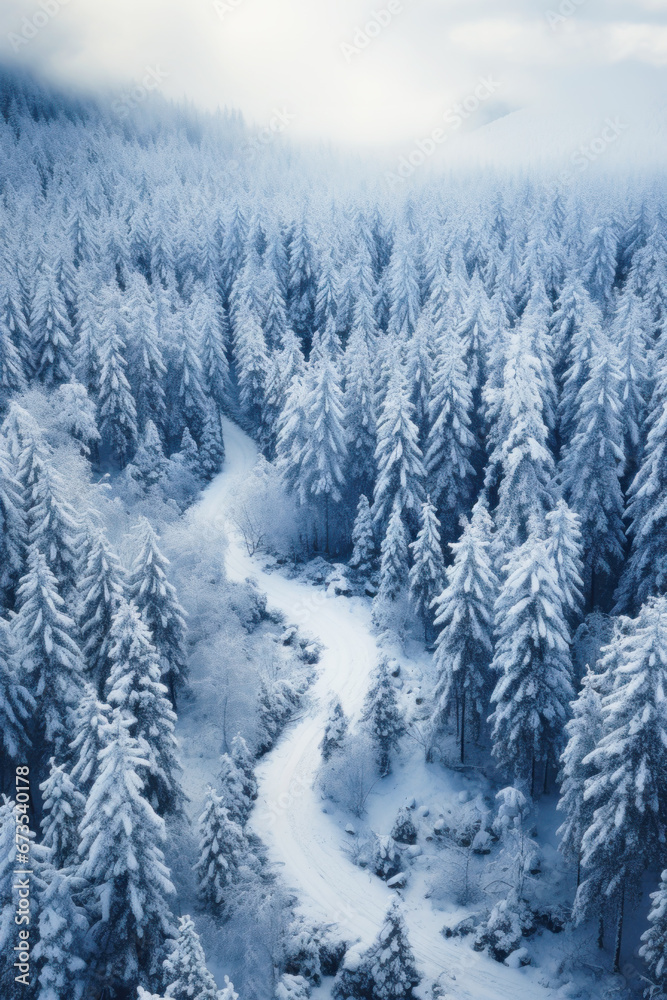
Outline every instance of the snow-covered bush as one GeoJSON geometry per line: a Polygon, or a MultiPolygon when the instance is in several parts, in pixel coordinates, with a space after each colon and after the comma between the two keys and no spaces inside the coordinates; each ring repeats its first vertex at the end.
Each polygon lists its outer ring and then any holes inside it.
{"type": "Polygon", "coordinates": [[[391,836],[379,836],[374,839],[370,860],[370,869],[378,876],[386,881],[397,875],[402,870],[402,858],[399,848],[391,836]]]}
{"type": "Polygon", "coordinates": [[[346,736],[339,748],[321,767],[319,777],[320,786],[325,795],[340,806],[358,816],[363,815],[367,798],[378,777],[375,751],[369,735],[363,731],[354,731],[346,736]]]}
{"type": "Polygon", "coordinates": [[[488,949],[491,956],[498,962],[504,962],[507,957],[519,948],[524,935],[534,930],[534,920],[531,912],[525,901],[519,899],[515,892],[511,891],[506,898],[496,902],[490,912],[488,917],[477,931],[474,942],[474,949],[479,950],[488,949]]]}
{"type": "Polygon", "coordinates": [[[418,832],[411,815],[410,811],[403,806],[398,813],[391,832],[391,837],[400,844],[414,845],[417,840],[418,832]]]}
{"type": "Polygon", "coordinates": [[[310,995],[310,987],[307,979],[302,976],[285,973],[280,977],[275,993],[276,1000],[306,1000],[310,995]]]}
{"type": "Polygon", "coordinates": [[[230,511],[231,520],[241,536],[250,555],[260,550],[289,555],[295,547],[299,548],[298,527],[300,518],[296,513],[294,501],[285,490],[280,474],[275,466],[261,456],[252,471],[238,484],[230,511]]]}

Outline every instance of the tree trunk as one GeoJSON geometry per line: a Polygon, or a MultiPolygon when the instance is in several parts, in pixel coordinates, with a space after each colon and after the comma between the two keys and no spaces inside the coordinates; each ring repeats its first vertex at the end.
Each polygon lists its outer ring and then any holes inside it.
{"type": "Polygon", "coordinates": [[[599,917],[598,930],[598,935],[597,944],[599,949],[602,950],[604,949],[604,918],[602,912],[599,917]]]}
{"type": "Polygon", "coordinates": [[[548,759],[545,759],[544,770],[543,795],[546,795],[548,790],[548,759]]]}
{"type": "Polygon", "coordinates": [[[464,752],[465,728],[466,693],[464,689],[462,696],[461,709],[460,745],[460,760],[461,764],[464,764],[464,752]]]}
{"type": "Polygon", "coordinates": [[[534,795],[535,775],[535,757],[533,753],[531,768],[531,785],[530,789],[531,799],[534,795]]]}
{"type": "Polygon", "coordinates": [[[620,972],[620,959],[622,938],[624,909],[624,882],[621,887],[621,895],[617,922],[613,970],[616,974],[620,972]]]}

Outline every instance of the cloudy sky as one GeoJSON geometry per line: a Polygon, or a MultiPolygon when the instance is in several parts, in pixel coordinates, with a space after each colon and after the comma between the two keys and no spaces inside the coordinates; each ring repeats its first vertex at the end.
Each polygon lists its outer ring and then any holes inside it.
{"type": "Polygon", "coordinates": [[[449,108],[473,95],[480,79],[495,80],[493,97],[477,118],[478,125],[518,108],[562,122],[586,109],[594,121],[616,113],[650,120],[663,116],[667,63],[667,0],[390,0],[150,0],[69,0],[58,9],[58,0],[42,0],[50,15],[44,14],[37,0],[2,0],[0,7],[0,41],[5,59],[16,58],[54,79],[84,88],[122,87],[154,70],[167,97],[186,97],[205,107],[234,106],[259,125],[269,121],[274,109],[286,109],[293,117],[293,135],[358,145],[402,144],[429,134],[449,108]]]}

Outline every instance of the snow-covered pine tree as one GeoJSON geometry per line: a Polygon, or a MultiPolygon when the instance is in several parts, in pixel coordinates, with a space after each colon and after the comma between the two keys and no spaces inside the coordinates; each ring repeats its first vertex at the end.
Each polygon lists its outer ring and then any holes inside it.
{"type": "Polygon", "coordinates": [[[573,627],[581,618],[583,602],[583,578],[582,543],[579,516],[569,508],[565,500],[560,499],[553,510],[546,517],[548,535],[547,542],[548,552],[555,564],[564,601],[564,609],[569,623],[573,627]]]}
{"type": "Polygon", "coordinates": [[[130,720],[117,713],[112,724],[109,741],[100,754],[100,769],[89,795],[80,829],[80,875],[87,880],[87,908],[91,922],[91,935],[96,944],[95,971],[113,990],[126,991],[156,974],[162,960],[166,940],[173,936],[173,924],[167,900],[174,891],[160,845],[166,839],[164,821],[156,814],[143,794],[143,784],[140,774],[149,771],[149,763],[137,741],[129,733],[130,720]]]}
{"type": "Polygon", "coordinates": [[[45,266],[37,278],[34,299],[32,304],[30,329],[34,352],[36,375],[48,386],[69,380],[73,369],[73,333],[64,297],[58,285],[57,276],[52,267],[45,266]]]}
{"type": "Polygon", "coordinates": [[[413,408],[408,396],[403,369],[399,360],[391,375],[378,423],[378,441],[375,455],[377,463],[377,474],[372,511],[374,522],[380,535],[384,535],[393,508],[408,522],[416,525],[419,511],[424,498],[423,482],[425,471],[418,443],[418,432],[413,420],[413,408]]]}
{"type": "Polygon", "coordinates": [[[394,504],[381,547],[378,599],[382,600],[395,601],[408,579],[408,567],[409,551],[408,534],[404,523],[398,499],[394,504]]]}
{"type": "Polygon", "coordinates": [[[169,562],[159,549],[159,539],[147,518],[141,518],[136,527],[137,554],[132,564],[128,580],[128,597],[136,606],[149,629],[152,643],[156,648],[159,656],[163,679],[167,685],[174,705],[178,685],[184,682],[187,677],[187,663],[185,651],[185,612],[179,602],[175,587],[170,582],[167,575],[169,562]]]}
{"type": "Polygon", "coordinates": [[[82,957],[86,951],[85,936],[89,927],[85,912],[75,900],[85,887],[85,882],[77,875],[75,870],[56,870],[51,856],[44,873],[46,887],[39,893],[38,939],[31,956],[39,968],[37,1000],[59,1000],[66,997],[70,1000],[84,1000],[87,986],[85,973],[86,963],[82,957]]]}
{"type": "Polygon", "coordinates": [[[142,481],[146,488],[157,485],[162,480],[167,468],[167,461],[164,453],[162,441],[155,423],[149,418],[146,422],[144,431],[140,438],[138,447],[132,461],[132,466],[137,469],[142,481]]]}
{"type": "Polygon", "coordinates": [[[204,374],[200,357],[201,346],[198,332],[194,320],[186,313],[182,319],[182,331],[176,368],[178,422],[172,413],[172,427],[187,428],[196,440],[200,440],[207,406],[204,374]]]}
{"type": "Polygon", "coordinates": [[[233,762],[242,774],[243,790],[250,809],[258,797],[258,787],[255,772],[255,761],[244,738],[238,732],[231,742],[230,755],[233,762]]]}
{"type": "Polygon", "coordinates": [[[429,404],[430,427],[426,447],[425,462],[429,492],[438,509],[443,524],[445,541],[450,541],[455,535],[457,521],[469,502],[474,480],[474,469],[471,462],[476,446],[475,438],[471,430],[472,393],[464,357],[464,346],[457,333],[446,327],[437,339],[435,369],[429,404]]]}
{"type": "Polygon", "coordinates": [[[639,954],[646,962],[652,975],[656,977],[657,982],[663,989],[667,988],[667,869],[662,874],[658,889],[650,895],[652,903],[648,916],[649,927],[642,935],[642,944],[639,949],[639,954]]]}
{"type": "Polygon", "coordinates": [[[44,752],[43,742],[55,747],[58,756],[70,727],[70,717],[83,676],[81,654],[74,638],[76,624],[64,612],[64,601],[59,592],[56,579],[50,570],[43,554],[34,545],[29,548],[27,571],[17,588],[18,612],[11,624],[19,647],[22,670],[37,705],[32,721],[33,745],[38,753],[44,752]]]}
{"type": "Polygon", "coordinates": [[[220,413],[215,403],[209,401],[207,405],[202,432],[201,446],[199,451],[200,471],[207,480],[212,479],[221,469],[224,461],[225,451],[220,413]]]}
{"type": "Polygon", "coordinates": [[[595,688],[595,678],[589,669],[583,679],[577,698],[572,704],[572,717],[564,729],[569,740],[561,757],[560,788],[560,799],[557,808],[567,816],[558,831],[560,838],[560,849],[568,859],[577,864],[577,887],[580,881],[581,850],[583,838],[593,819],[593,808],[591,800],[585,796],[586,783],[596,774],[589,756],[595,749],[602,732],[602,711],[600,695],[595,688]]]}
{"type": "Polygon", "coordinates": [[[594,818],[582,838],[582,879],[575,902],[575,916],[584,917],[605,897],[616,904],[618,912],[614,967],[619,968],[625,901],[638,891],[643,873],[654,865],[663,850],[664,833],[667,823],[667,793],[660,777],[667,768],[667,704],[663,696],[667,685],[667,598],[659,597],[648,601],[619,643],[613,688],[602,701],[602,735],[595,749],[585,761],[596,771],[584,790],[594,818]]]}
{"type": "Polygon", "coordinates": [[[573,695],[571,676],[570,639],[563,611],[563,598],[555,566],[535,525],[524,543],[510,553],[504,571],[504,579],[495,608],[496,640],[492,669],[499,676],[491,698],[494,708],[490,720],[493,725],[493,753],[502,769],[512,775],[516,786],[527,785],[534,794],[536,763],[544,763],[544,782],[546,788],[549,765],[555,767],[562,751],[563,733],[573,695]]]}
{"type": "Polygon", "coordinates": [[[377,762],[380,774],[383,777],[390,773],[392,757],[398,748],[400,741],[406,730],[405,723],[397,702],[396,693],[390,674],[387,660],[383,657],[375,669],[371,685],[365,699],[362,718],[368,729],[376,748],[377,762]]]}
{"type": "Polygon", "coordinates": [[[501,438],[495,455],[490,456],[490,467],[498,461],[501,475],[495,519],[498,532],[506,547],[522,545],[526,540],[532,518],[543,526],[545,515],[553,507],[554,497],[555,463],[548,443],[548,431],[544,418],[544,386],[540,372],[541,364],[520,332],[510,337],[501,393],[502,399],[499,418],[501,438]]]}
{"type": "Polygon", "coordinates": [[[252,805],[252,800],[246,792],[246,783],[245,774],[228,753],[222,753],[220,760],[220,768],[218,778],[221,795],[230,818],[242,827],[246,824],[252,805]]]}
{"type": "Polygon", "coordinates": [[[580,517],[583,546],[583,581],[587,607],[594,608],[605,595],[604,586],[612,582],[623,555],[625,537],[623,525],[624,503],[620,480],[623,473],[624,462],[620,391],[622,377],[615,346],[601,335],[593,346],[588,377],[583,384],[577,398],[578,410],[575,418],[573,435],[564,452],[562,463],[563,490],[570,506],[580,517]]]}
{"type": "Polygon", "coordinates": [[[442,592],[445,576],[445,563],[440,538],[440,527],[435,508],[428,497],[421,509],[421,526],[416,539],[410,546],[412,552],[413,564],[409,572],[409,590],[410,600],[417,616],[422,620],[424,631],[424,642],[428,641],[432,628],[432,606],[434,599],[442,592]]]}
{"type": "Polygon", "coordinates": [[[85,668],[99,695],[103,694],[110,669],[109,652],[109,636],[112,620],[124,595],[125,584],[124,571],[117,556],[111,547],[102,528],[92,528],[88,551],[79,585],[80,606],[78,615],[85,668]]]}
{"type": "Polygon", "coordinates": [[[160,344],[155,303],[151,291],[143,275],[134,271],[130,278],[122,309],[127,329],[127,376],[136,405],[138,431],[143,431],[148,420],[152,420],[158,427],[164,429],[166,414],[164,383],[167,371],[160,344]]]}
{"type": "Polygon", "coordinates": [[[419,277],[416,261],[416,247],[414,238],[407,228],[403,227],[397,233],[385,277],[390,296],[389,331],[391,335],[407,339],[414,331],[420,313],[421,299],[419,277]]]}
{"type": "Polygon", "coordinates": [[[342,708],[340,701],[336,701],[332,708],[328,717],[320,747],[322,759],[327,762],[333,753],[339,750],[347,734],[349,725],[348,720],[342,708]]]}
{"type": "Polygon", "coordinates": [[[375,380],[367,334],[361,327],[355,325],[348,340],[344,359],[345,381],[345,395],[344,400],[348,441],[348,464],[351,483],[360,491],[371,491],[375,475],[375,452],[377,441],[377,420],[375,404],[375,380]]]}
{"type": "Polygon", "coordinates": [[[667,495],[667,355],[656,358],[655,384],[650,403],[647,423],[648,431],[644,454],[639,470],[629,489],[627,516],[630,522],[628,533],[632,539],[630,555],[625,566],[616,596],[617,611],[634,611],[652,595],[664,593],[667,588],[667,514],[663,500],[667,495]]]}
{"type": "Polygon", "coordinates": [[[389,909],[383,926],[374,944],[353,963],[345,963],[334,984],[332,996],[337,1000],[414,1000],[414,991],[421,981],[410,945],[399,901],[395,900],[389,909]]]}
{"type": "Polygon", "coordinates": [[[68,868],[76,863],[78,855],[79,835],[78,829],[84,813],[86,800],[62,764],[57,765],[53,756],[49,762],[50,770],[48,778],[39,785],[43,797],[44,813],[41,823],[42,835],[42,845],[49,849],[49,864],[56,869],[68,868]]]}
{"type": "Polygon", "coordinates": [[[174,733],[176,717],[167,698],[167,687],[161,683],[159,659],[148,628],[134,604],[121,599],[110,628],[108,657],[110,666],[105,692],[106,699],[116,713],[130,720],[129,732],[141,746],[148,762],[148,772],[143,778],[146,797],[160,815],[180,813],[183,803],[183,793],[180,787],[179,776],[181,770],[176,751],[177,745],[174,733]]]}
{"type": "Polygon", "coordinates": [[[3,606],[12,606],[14,591],[23,570],[27,537],[27,528],[24,511],[22,489],[12,470],[12,464],[4,436],[0,436],[0,596],[4,597],[3,606]]]}
{"type": "Polygon", "coordinates": [[[227,354],[229,343],[229,324],[226,312],[220,301],[216,288],[197,284],[193,296],[193,308],[195,323],[201,341],[201,359],[205,381],[209,393],[219,410],[227,412],[231,404],[232,394],[227,354]]]}
{"type": "Polygon", "coordinates": [[[87,794],[98,776],[99,770],[100,751],[106,746],[109,738],[111,709],[109,705],[99,700],[93,687],[84,681],[83,693],[74,713],[73,731],[75,735],[69,747],[73,761],[71,777],[83,794],[87,794]]]}
{"type": "Polygon", "coordinates": [[[421,450],[425,451],[425,445],[430,425],[429,409],[432,389],[434,344],[436,340],[431,307],[427,305],[420,313],[414,332],[406,346],[406,377],[409,396],[414,408],[413,418],[419,433],[419,443],[421,450]]]}
{"type": "Polygon", "coordinates": [[[248,853],[248,844],[241,827],[230,818],[223,796],[217,794],[212,786],[208,786],[204,810],[199,819],[199,858],[195,866],[198,877],[198,886],[199,896],[205,904],[219,914],[223,913],[228,906],[231,894],[231,887],[248,853]]]}
{"type": "Polygon", "coordinates": [[[268,369],[268,357],[265,339],[260,321],[254,308],[246,304],[241,310],[234,328],[233,345],[233,360],[241,411],[248,427],[254,433],[258,433],[262,426],[262,417],[268,369]]]}
{"type": "Polygon", "coordinates": [[[123,467],[136,448],[138,434],[136,405],[126,373],[127,365],[126,326],[122,316],[117,292],[113,291],[103,297],[104,318],[100,335],[100,369],[97,390],[99,413],[99,429],[103,447],[107,448],[111,457],[123,467]]]}
{"type": "Polygon", "coordinates": [[[596,346],[603,337],[601,313],[597,305],[593,303],[585,290],[579,284],[572,300],[572,317],[563,317],[563,337],[568,332],[569,349],[567,353],[566,366],[559,409],[559,430],[562,443],[568,443],[573,436],[577,417],[580,411],[579,395],[590,374],[590,368],[596,346]]]}
{"type": "Polygon", "coordinates": [[[352,532],[353,551],[350,560],[350,565],[362,578],[369,579],[376,568],[377,558],[377,547],[374,534],[372,517],[368,499],[363,493],[359,499],[356,516],[352,532]]]}
{"type": "Polygon", "coordinates": [[[166,984],[165,995],[172,1000],[220,1000],[220,995],[212,975],[207,968],[205,954],[193,921],[188,914],[179,918],[178,934],[173,942],[172,948],[163,964],[163,978],[166,984]]]}
{"type": "Polygon", "coordinates": [[[185,426],[182,433],[178,455],[179,459],[193,476],[198,477],[200,464],[199,448],[188,427],[185,426]]]}
{"type": "Polygon", "coordinates": [[[302,503],[314,498],[324,506],[326,552],[330,551],[330,505],[339,503],[346,477],[347,444],[342,393],[338,373],[328,350],[323,350],[311,359],[311,370],[309,374],[309,390],[305,395],[304,408],[308,431],[300,457],[300,498],[302,503]]]}
{"type": "Polygon", "coordinates": [[[26,383],[22,359],[12,339],[10,330],[2,318],[2,314],[0,309],[0,412],[4,412],[12,395],[22,392],[26,387],[26,383]]]}
{"type": "Polygon", "coordinates": [[[434,697],[433,721],[438,729],[454,707],[457,712],[461,763],[465,760],[466,710],[470,711],[478,726],[486,715],[492,686],[490,666],[493,655],[494,625],[493,609],[498,596],[499,584],[492,562],[488,512],[482,501],[478,501],[470,521],[462,518],[462,532],[458,542],[449,544],[455,561],[446,569],[446,587],[435,600],[435,625],[439,630],[434,657],[437,679],[434,697]]]}
{"type": "Polygon", "coordinates": [[[9,622],[0,617],[0,748],[8,761],[19,762],[19,757],[25,758],[25,753],[29,745],[27,724],[35,709],[36,705],[34,698],[23,682],[28,679],[19,674],[19,652],[17,648],[15,635],[9,622]]]}
{"type": "Polygon", "coordinates": [[[623,428],[625,463],[625,483],[630,482],[636,473],[640,462],[644,443],[643,431],[646,414],[649,388],[648,361],[650,354],[650,320],[643,302],[628,288],[619,298],[611,333],[612,342],[617,345],[622,376],[619,392],[622,405],[621,416],[623,428]]]}

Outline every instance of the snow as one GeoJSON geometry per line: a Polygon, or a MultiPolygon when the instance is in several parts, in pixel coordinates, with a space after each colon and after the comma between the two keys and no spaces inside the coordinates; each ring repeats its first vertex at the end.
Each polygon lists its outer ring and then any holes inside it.
{"type": "MultiPolygon", "coordinates": [[[[301,581],[263,570],[255,558],[250,557],[234,527],[227,519],[226,510],[236,490],[259,458],[255,443],[232,422],[223,418],[226,455],[224,469],[210,484],[198,505],[195,516],[217,528],[224,527],[229,539],[225,554],[228,578],[241,581],[253,576],[273,607],[317,637],[324,648],[319,666],[320,674],[311,691],[310,710],[296,721],[258,767],[259,796],[248,825],[266,843],[271,861],[279,865],[284,882],[296,891],[303,912],[317,921],[338,924],[343,936],[368,948],[382,928],[387,909],[396,893],[374,875],[354,865],[343,849],[348,837],[332,812],[323,811],[321,797],[314,784],[320,760],[319,745],[333,697],[339,699],[346,714],[354,721],[360,713],[378,653],[373,635],[369,601],[332,595],[301,581]]],[[[433,981],[445,972],[455,985],[452,995],[471,1000],[531,1000],[556,994],[541,986],[530,969],[521,971],[502,967],[483,954],[474,953],[466,942],[444,939],[440,932],[444,919],[413,888],[402,892],[409,936],[420,972],[433,981]]],[[[394,807],[409,798],[413,774],[398,766],[395,775],[383,782],[383,798],[403,785],[403,799],[390,795],[394,807]]]]}

